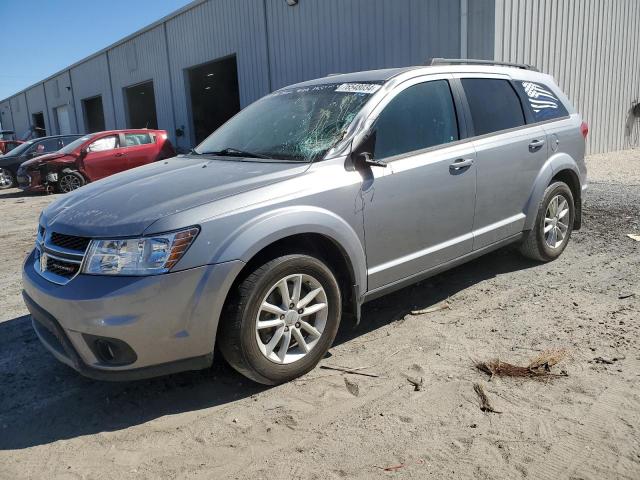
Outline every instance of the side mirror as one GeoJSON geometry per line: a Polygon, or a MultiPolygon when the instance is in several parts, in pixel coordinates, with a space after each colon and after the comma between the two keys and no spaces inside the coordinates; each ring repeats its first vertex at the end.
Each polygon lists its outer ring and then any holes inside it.
{"type": "Polygon", "coordinates": [[[387,163],[382,160],[377,160],[373,158],[371,152],[360,152],[355,160],[356,164],[363,164],[369,166],[373,166],[385,168],[388,166],[387,163]]]}
{"type": "Polygon", "coordinates": [[[362,142],[352,153],[352,160],[356,168],[365,166],[370,167],[379,167],[386,168],[388,164],[382,160],[376,160],[374,156],[376,137],[376,131],[372,130],[365,138],[362,142]]]}

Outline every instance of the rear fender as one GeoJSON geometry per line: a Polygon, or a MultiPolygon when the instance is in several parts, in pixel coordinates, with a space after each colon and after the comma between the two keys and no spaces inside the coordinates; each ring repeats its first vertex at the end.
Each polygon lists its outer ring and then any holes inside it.
{"type": "Polygon", "coordinates": [[[524,228],[524,230],[531,230],[535,222],[539,205],[544,195],[546,189],[555,175],[562,170],[572,170],[580,179],[580,172],[577,164],[573,158],[565,153],[558,153],[548,158],[539,173],[535,181],[533,190],[525,209],[526,218],[524,228]]]}

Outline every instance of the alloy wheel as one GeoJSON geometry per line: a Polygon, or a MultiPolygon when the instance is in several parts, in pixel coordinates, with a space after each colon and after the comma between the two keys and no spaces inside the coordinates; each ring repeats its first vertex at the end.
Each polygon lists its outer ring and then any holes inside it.
{"type": "Polygon", "coordinates": [[[61,177],[59,181],[59,185],[60,191],[64,193],[68,193],[72,191],[81,187],[82,183],[80,179],[76,175],[70,174],[66,174],[61,177]]]}
{"type": "Polygon", "coordinates": [[[328,308],[327,295],[319,281],[309,274],[293,274],[281,279],[272,286],[261,302],[256,319],[255,330],[257,343],[263,355],[272,362],[280,364],[288,364],[299,360],[308,354],[316,345],[321,338],[327,322],[328,308]]]}
{"type": "Polygon", "coordinates": [[[13,184],[13,177],[10,171],[6,169],[2,168],[0,168],[0,189],[4,189],[9,188],[14,185],[13,184]]]}
{"type": "Polygon", "coordinates": [[[546,244],[551,248],[557,248],[561,247],[567,235],[569,219],[569,205],[568,200],[560,194],[553,197],[549,203],[546,210],[544,222],[544,236],[546,244]]]}

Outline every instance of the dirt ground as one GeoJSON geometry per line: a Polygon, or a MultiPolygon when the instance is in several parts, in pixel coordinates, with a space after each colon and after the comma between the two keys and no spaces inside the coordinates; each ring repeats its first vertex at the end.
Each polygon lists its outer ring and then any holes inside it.
{"type": "Polygon", "coordinates": [[[0,194],[0,266],[0,479],[86,478],[291,479],[371,478],[640,479],[640,244],[625,235],[640,232],[640,151],[593,156],[588,159],[591,185],[584,214],[584,228],[575,234],[561,259],[546,265],[529,262],[507,248],[364,306],[362,325],[343,324],[337,341],[322,365],[358,368],[377,377],[349,374],[318,368],[297,381],[270,389],[254,385],[219,362],[211,371],[188,373],[148,381],[115,384],[90,381],[57,362],[42,348],[31,329],[20,295],[20,263],[32,245],[39,210],[56,197],[23,196],[14,190],[0,194]],[[571,356],[553,369],[568,375],[546,380],[492,378],[475,369],[472,360],[496,358],[522,364],[546,348],[568,348],[571,356]],[[481,383],[498,413],[481,412],[473,383],[481,383]],[[409,314],[447,299],[450,309],[418,315],[409,314]],[[423,388],[417,392],[405,376],[423,378],[423,388]]]}

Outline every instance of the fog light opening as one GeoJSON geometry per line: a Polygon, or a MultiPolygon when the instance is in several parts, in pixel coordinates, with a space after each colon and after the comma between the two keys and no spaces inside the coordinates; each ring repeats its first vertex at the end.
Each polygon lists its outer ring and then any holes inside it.
{"type": "Polygon", "coordinates": [[[113,338],[95,336],[87,334],[83,334],[84,339],[99,363],[110,366],[120,366],[132,364],[137,360],[137,356],[133,349],[128,344],[121,340],[113,338]]]}

